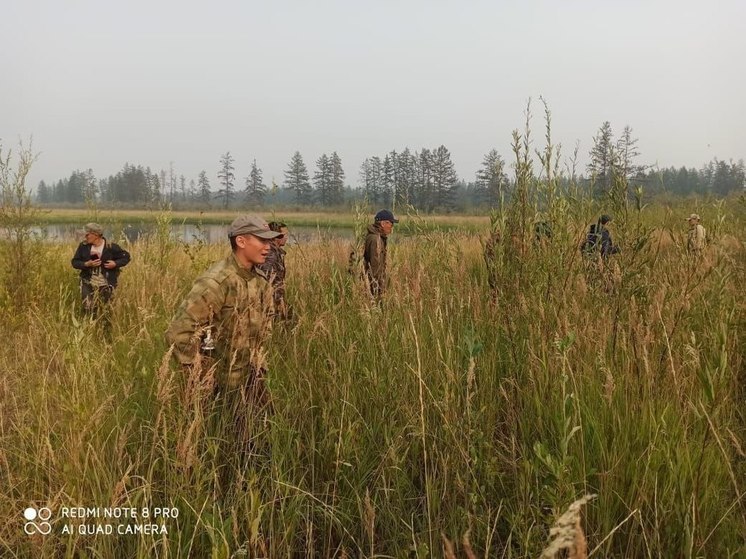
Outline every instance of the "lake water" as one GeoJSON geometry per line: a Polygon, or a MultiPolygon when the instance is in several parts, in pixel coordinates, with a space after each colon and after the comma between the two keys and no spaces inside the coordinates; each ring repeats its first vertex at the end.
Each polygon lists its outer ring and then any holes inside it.
{"type": "MultiPolygon", "coordinates": [[[[190,224],[171,224],[170,229],[171,237],[177,240],[190,242],[201,239],[210,244],[227,242],[228,225],[204,225],[198,226],[190,224]]],[[[318,242],[328,240],[352,240],[355,232],[350,228],[324,228],[299,226],[290,228],[290,235],[289,244],[318,242]]],[[[47,224],[33,228],[35,233],[50,241],[61,241],[66,242],[78,240],[83,241],[82,226],[74,224],[47,224]]],[[[131,243],[147,235],[153,235],[156,231],[156,225],[151,223],[143,223],[136,225],[126,225],[112,234],[111,229],[105,227],[105,237],[114,240],[119,240],[126,237],[131,243]]]]}

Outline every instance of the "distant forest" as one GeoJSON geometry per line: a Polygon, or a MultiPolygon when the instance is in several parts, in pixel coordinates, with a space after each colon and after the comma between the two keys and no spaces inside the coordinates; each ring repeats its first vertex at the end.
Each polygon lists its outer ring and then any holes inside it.
{"type": "MultiPolygon", "coordinates": [[[[361,165],[356,183],[352,186],[346,178],[341,159],[336,152],[322,155],[315,163],[314,174],[310,174],[301,154],[296,151],[289,161],[282,184],[266,184],[261,169],[254,159],[237,178],[235,160],[229,151],[220,157],[216,174],[211,178],[204,169],[195,179],[178,174],[172,164],[168,170],[157,171],[128,163],[115,175],[97,179],[92,170],[74,171],[68,177],[49,184],[41,180],[36,191],[36,201],[43,205],[80,205],[93,202],[116,206],[143,207],[169,203],[175,208],[226,209],[270,205],[290,205],[328,207],[340,207],[365,199],[375,206],[390,207],[409,205],[426,212],[466,211],[496,207],[510,198],[515,183],[509,174],[512,166],[494,149],[489,151],[471,181],[458,177],[448,149],[442,145],[436,148],[413,151],[408,148],[366,158],[361,165]]],[[[626,127],[619,138],[615,138],[609,122],[604,122],[594,139],[587,166],[582,173],[576,169],[577,149],[564,170],[557,169],[552,178],[560,190],[603,198],[621,182],[632,189],[641,187],[646,196],[665,194],[676,195],[707,194],[721,197],[746,188],[746,175],[743,159],[737,162],[714,159],[700,168],[655,168],[638,163],[641,158],[631,128],[626,127]]],[[[537,174],[532,171],[533,178],[537,183],[547,180],[545,172],[537,174]]]]}

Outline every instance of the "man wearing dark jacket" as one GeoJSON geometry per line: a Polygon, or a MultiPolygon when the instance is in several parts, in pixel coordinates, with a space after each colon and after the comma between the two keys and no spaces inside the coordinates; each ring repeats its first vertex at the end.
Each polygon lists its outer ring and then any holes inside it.
{"type": "Polygon", "coordinates": [[[84,311],[95,316],[111,298],[117,283],[120,268],[126,266],[130,260],[130,254],[115,243],[111,243],[104,238],[102,226],[96,223],[88,223],[85,227],[85,240],[79,245],[71,262],[73,268],[80,270],[80,280],[82,300],[84,311]]]}
{"type": "Polygon", "coordinates": [[[392,232],[394,223],[399,223],[390,210],[381,210],[375,216],[373,225],[369,225],[364,247],[364,265],[372,296],[379,299],[385,290],[387,278],[386,273],[387,238],[392,232]]]}
{"type": "Polygon", "coordinates": [[[612,221],[611,216],[604,214],[599,219],[597,223],[591,225],[586,240],[581,248],[584,254],[591,257],[596,251],[600,252],[600,256],[604,259],[613,254],[617,254],[620,250],[618,246],[614,245],[609,231],[606,225],[612,221]]]}

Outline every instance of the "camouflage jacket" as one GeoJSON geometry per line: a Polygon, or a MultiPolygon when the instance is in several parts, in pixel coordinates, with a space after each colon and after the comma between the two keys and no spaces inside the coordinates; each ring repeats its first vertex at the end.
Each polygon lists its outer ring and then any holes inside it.
{"type": "Polygon", "coordinates": [[[690,227],[688,234],[687,249],[688,247],[689,252],[697,254],[702,252],[704,250],[706,242],[706,232],[704,227],[700,224],[696,224],[694,227],[690,227]]]}
{"type": "Polygon", "coordinates": [[[364,264],[366,273],[369,281],[372,294],[375,296],[382,294],[386,286],[386,281],[387,237],[383,236],[381,228],[377,224],[369,225],[364,247],[364,264]]]}
{"type": "Polygon", "coordinates": [[[179,308],[166,333],[167,342],[174,346],[173,355],[180,364],[189,365],[194,362],[198,352],[209,355],[217,364],[218,382],[232,388],[238,387],[249,379],[252,372],[266,367],[266,357],[262,346],[271,329],[272,310],[271,287],[261,272],[242,268],[232,253],[225,259],[216,263],[197,278],[191,290],[179,308]]]}
{"type": "Polygon", "coordinates": [[[285,258],[286,251],[270,242],[270,249],[264,264],[257,266],[268,279],[273,290],[273,298],[276,312],[283,308],[285,303],[285,279],[286,275],[285,258]]]}

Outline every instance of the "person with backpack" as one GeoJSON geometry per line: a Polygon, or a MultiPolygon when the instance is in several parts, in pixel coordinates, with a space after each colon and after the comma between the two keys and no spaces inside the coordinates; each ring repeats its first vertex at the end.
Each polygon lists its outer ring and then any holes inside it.
{"type": "Polygon", "coordinates": [[[585,240],[581,246],[581,251],[585,255],[589,257],[599,254],[604,259],[613,254],[620,253],[620,248],[614,244],[607,226],[613,219],[607,214],[602,214],[597,223],[590,225],[589,231],[585,240]]]}
{"type": "Polygon", "coordinates": [[[387,286],[387,247],[388,237],[392,232],[395,223],[399,221],[390,210],[382,209],[375,215],[373,224],[368,226],[363,255],[365,270],[371,295],[376,300],[380,300],[387,286]]]}
{"type": "Polygon", "coordinates": [[[689,226],[687,242],[687,249],[688,253],[694,256],[700,256],[704,250],[706,243],[706,231],[700,222],[700,216],[693,212],[687,219],[689,226]]]}

